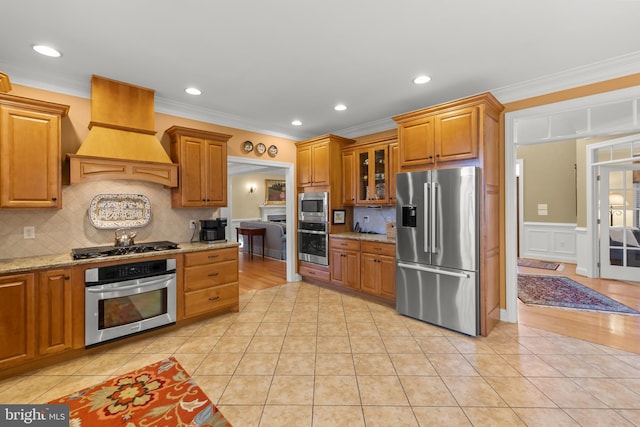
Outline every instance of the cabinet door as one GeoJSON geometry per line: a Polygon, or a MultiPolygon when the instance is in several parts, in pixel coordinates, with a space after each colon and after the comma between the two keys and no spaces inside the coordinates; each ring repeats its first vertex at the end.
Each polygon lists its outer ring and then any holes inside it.
{"type": "Polygon", "coordinates": [[[312,157],[311,145],[297,148],[297,170],[298,186],[312,186],[312,157]]]}
{"type": "Polygon", "coordinates": [[[360,253],[356,251],[346,251],[343,258],[344,266],[345,274],[344,272],[343,279],[344,277],[343,283],[348,286],[354,289],[360,289],[360,253]]]}
{"type": "Polygon", "coordinates": [[[396,294],[395,284],[396,282],[396,267],[395,258],[388,256],[379,256],[380,278],[380,295],[390,298],[394,298],[395,300],[396,294]]]}
{"type": "Polygon", "coordinates": [[[421,119],[405,123],[399,126],[398,132],[400,147],[400,163],[401,167],[413,168],[421,166],[429,165],[434,163],[434,141],[435,133],[433,116],[429,116],[421,119]]]}
{"type": "Polygon", "coordinates": [[[61,269],[39,273],[38,299],[39,335],[39,355],[52,354],[72,348],[72,284],[69,270],[61,269]]]}
{"type": "Polygon", "coordinates": [[[20,274],[0,277],[0,367],[19,364],[35,357],[36,353],[36,318],[34,274],[20,274]]]}
{"type": "Polygon", "coordinates": [[[396,175],[399,170],[399,148],[398,143],[394,143],[389,145],[389,159],[388,190],[388,196],[389,204],[395,205],[396,201],[396,175]]]}
{"type": "Polygon", "coordinates": [[[376,147],[370,150],[370,156],[373,163],[370,168],[370,176],[369,180],[370,184],[370,203],[377,204],[386,204],[388,200],[388,160],[387,158],[388,146],[384,146],[376,147]]]}
{"type": "Polygon", "coordinates": [[[356,168],[356,151],[345,151],[342,155],[342,163],[343,201],[344,205],[356,205],[356,179],[357,175],[356,168]]]}
{"type": "Polygon", "coordinates": [[[312,145],[312,154],[311,158],[312,162],[312,186],[323,186],[330,185],[330,176],[331,172],[330,167],[330,147],[328,143],[320,143],[312,145]]]}
{"type": "Polygon", "coordinates": [[[56,115],[36,112],[3,106],[0,111],[0,207],[15,208],[41,208],[60,207],[61,168],[60,151],[60,117],[56,115]]]}
{"type": "Polygon", "coordinates": [[[369,174],[370,166],[369,167],[370,159],[370,154],[369,150],[359,150],[357,154],[357,170],[358,176],[357,183],[358,187],[357,192],[358,200],[358,204],[366,204],[370,200],[371,194],[369,183],[370,173],[369,174]]]}
{"type": "Polygon", "coordinates": [[[180,180],[181,206],[188,207],[198,207],[203,205],[204,201],[204,190],[205,180],[203,171],[205,167],[205,160],[203,156],[203,148],[204,140],[199,138],[187,137],[182,137],[180,151],[180,180]]]}
{"type": "Polygon", "coordinates": [[[204,145],[206,162],[205,175],[205,204],[208,206],[227,206],[227,164],[226,143],[222,143],[215,141],[205,140],[204,145]]]}
{"type": "Polygon", "coordinates": [[[331,281],[338,284],[344,285],[345,278],[344,275],[344,264],[343,260],[345,255],[345,251],[338,249],[331,249],[330,252],[331,281]]]}
{"type": "Polygon", "coordinates": [[[478,144],[479,140],[478,129],[478,107],[468,107],[448,113],[444,113],[436,116],[435,131],[435,141],[436,161],[441,162],[476,158],[478,155],[478,144]]]}
{"type": "Polygon", "coordinates": [[[368,253],[361,253],[361,264],[360,287],[363,291],[373,294],[378,294],[380,275],[380,270],[377,255],[368,253]]]}

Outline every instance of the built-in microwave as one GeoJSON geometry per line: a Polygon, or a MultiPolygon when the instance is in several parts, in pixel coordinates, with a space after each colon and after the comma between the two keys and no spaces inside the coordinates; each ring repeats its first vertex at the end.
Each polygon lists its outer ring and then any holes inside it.
{"type": "Polygon", "coordinates": [[[317,222],[328,222],[328,192],[309,192],[307,193],[300,193],[298,196],[298,209],[299,213],[298,218],[299,221],[317,222]]]}

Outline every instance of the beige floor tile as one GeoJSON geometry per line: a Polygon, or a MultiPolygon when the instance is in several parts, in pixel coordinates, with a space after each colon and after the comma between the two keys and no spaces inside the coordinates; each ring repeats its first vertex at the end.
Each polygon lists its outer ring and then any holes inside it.
{"type": "Polygon", "coordinates": [[[255,427],[259,425],[263,410],[263,405],[216,405],[220,411],[233,427],[255,427]]]}
{"type": "Polygon", "coordinates": [[[233,375],[274,375],[279,356],[279,354],[273,353],[247,353],[242,358],[233,375]]]}
{"type": "Polygon", "coordinates": [[[447,338],[442,336],[429,336],[427,337],[420,337],[416,339],[418,344],[424,353],[429,354],[437,354],[441,353],[450,354],[458,354],[459,352],[447,338]]]}
{"type": "Polygon", "coordinates": [[[316,353],[316,336],[285,336],[282,349],[282,353],[316,353]]]}
{"type": "Polygon", "coordinates": [[[142,353],[137,355],[132,359],[130,359],[126,362],[117,368],[113,370],[110,376],[115,376],[122,375],[135,370],[142,368],[146,366],[166,359],[173,355],[170,353],[142,353]]]}
{"type": "Polygon", "coordinates": [[[297,305],[294,309],[290,318],[290,322],[313,322],[317,324],[318,320],[318,314],[317,309],[313,310],[309,310],[299,309],[297,305]]]}
{"type": "Polygon", "coordinates": [[[15,383],[13,387],[5,388],[0,391],[0,400],[3,404],[20,403],[27,403],[37,399],[41,395],[48,391],[61,382],[66,378],[63,376],[25,376],[15,383]]]}
{"type": "Polygon", "coordinates": [[[630,427],[634,425],[615,411],[610,409],[564,409],[581,427],[603,426],[630,427]]]}
{"type": "MultiPolygon", "coordinates": [[[[122,366],[134,358],[140,357],[138,355],[122,354],[99,354],[93,359],[91,363],[84,365],[76,371],[75,375],[111,375],[122,366]]],[[[159,348],[156,353],[163,350],[159,348]]]]}
{"type": "MultiPolygon", "coordinates": [[[[551,355],[541,354],[539,357],[553,368],[561,372],[568,377],[604,377],[606,376],[599,368],[584,361],[579,358],[572,355],[551,355]]],[[[613,359],[613,356],[605,356],[612,359],[613,359]]]]}
{"type": "Polygon", "coordinates": [[[286,333],[288,326],[288,322],[262,322],[256,331],[255,336],[282,336],[286,335],[286,333]]]}
{"type": "Polygon", "coordinates": [[[349,336],[351,348],[353,353],[386,353],[386,348],[382,340],[380,337],[369,337],[349,336]]]}
{"type": "Polygon", "coordinates": [[[492,408],[471,407],[467,408],[462,408],[474,427],[488,427],[505,426],[513,427],[526,425],[517,415],[512,409],[506,408],[492,408]]]}
{"type": "Polygon", "coordinates": [[[263,319],[265,315],[265,311],[247,311],[245,308],[238,316],[238,321],[243,322],[261,322],[263,319]]]}
{"type": "Polygon", "coordinates": [[[568,354],[562,346],[554,342],[546,337],[538,336],[534,337],[526,336],[518,339],[519,343],[529,350],[539,355],[550,354],[568,354]]]}
{"type": "Polygon", "coordinates": [[[205,393],[213,403],[217,406],[217,403],[225,389],[231,377],[230,375],[195,375],[191,377],[196,383],[205,393]]]}
{"type": "Polygon", "coordinates": [[[360,395],[358,389],[358,384],[355,376],[318,376],[315,378],[314,391],[314,405],[360,405],[360,395]]]}
{"type": "Polygon", "coordinates": [[[525,378],[521,377],[508,377],[503,376],[499,377],[483,377],[493,388],[504,401],[511,407],[556,407],[556,405],[550,400],[533,384],[525,378]]]}
{"type": "Polygon", "coordinates": [[[413,336],[418,337],[440,336],[444,335],[442,333],[443,329],[434,325],[428,323],[413,319],[409,318],[402,318],[402,321],[413,336]]]}
{"type": "Polygon", "coordinates": [[[112,347],[107,350],[103,353],[125,353],[134,354],[139,353],[143,350],[149,346],[154,342],[161,336],[155,336],[146,338],[142,338],[138,341],[124,342],[118,343],[114,343],[113,347],[112,347]]]}
{"type": "Polygon", "coordinates": [[[207,354],[183,354],[177,355],[173,355],[180,363],[187,372],[191,375],[193,375],[202,362],[207,356],[207,354]]]}
{"type": "Polygon", "coordinates": [[[412,336],[411,331],[400,321],[396,321],[392,322],[388,321],[384,322],[376,322],[377,327],[379,332],[381,336],[386,337],[408,337],[412,336]]]}
{"type": "Polygon", "coordinates": [[[478,372],[473,367],[461,354],[429,354],[427,357],[436,370],[439,375],[444,376],[479,376],[478,372]]]}
{"type": "Polygon", "coordinates": [[[361,401],[363,405],[377,405],[400,406],[408,406],[409,402],[398,377],[394,375],[392,376],[373,375],[369,376],[358,375],[357,378],[361,401]]]}
{"type": "Polygon", "coordinates": [[[521,374],[514,368],[506,362],[503,358],[496,354],[465,354],[464,357],[474,368],[481,376],[520,376],[521,374]]]}
{"type": "Polygon", "coordinates": [[[559,408],[606,408],[605,404],[583,389],[571,379],[567,378],[554,378],[530,377],[529,381],[533,384],[555,403],[559,408]]]}
{"type": "Polygon", "coordinates": [[[514,412],[519,416],[528,427],[547,427],[551,426],[556,427],[570,427],[579,426],[579,424],[568,415],[564,410],[555,408],[513,408],[514,412]]]}
{"type": "Polygon", "coordinates": [[[437,377],[417,376],[401,376],[400,380],[404,390],[412,406],[457,406],[457,402],[444,383],[441,378],[437,377]]]}
{"type": "Polygon", "coordinates": [[[493,349],[487,344],[482,340],[482,337],[465,337],[462,336],[458,337],[449,337],[448,339],[451,344],[457,349],[457,351],[463,354],[482,354],[487,353],[491,354],[495,353],[493,349]]]}
{"type": "Polygon", "coordinates": [[[606,378],[577,378],[573,380],[582,388],[604,403],[610,408],[629,409],[640,409],[640,399],[638,394],[624,386],[621,382],[616,379],[606,378]]]}
{"type": "MultiPolygon", "coordinates": [[[[69,361],[58,363],[35,371],[34,374],[37,375],[72,375],[79,369],[92,361],[91,356],[85,356],[77,359],[73,359],[69,361]]],[[[0,383],[0,391],[2,388],[2,383],[0,383]]]]}
{"type": "Polygon", "coordinates": [[[472,425],[460,407],[419,407],[413,406],[413,410],[420,427],[430,427],[453,426],[459,427],[470,426],[472,425]]]}
{"type": "Polygon", "coordinates": [[[424,353],[414,338],[410,336],[386,336],[382,335],[382,340],[388,353],[416,353],[421,354],[424,353]]]}
{"type": "Polygon", "coordinates": [[[386,406],[364,406],[363,409],[365,421],[367,427],[386,427],[390,426],[407,427],[418,427],[419,425],[413,412],[410,407],[386,406]]]}
{"type": "Polygon", "coordinates": [[[348,331],[350,337],[379,337],[380,335],[377,328],[375,323],[373,321],[369,322],[353,322],[347,323],[347,327],[348,331]]]}
{"type": "Polygon", "coordinates": [[[443,377],[442,379],[460,406],[465,407],[469,406],[474,407],[503,407],[507,405],[503,400],[483,378],[477,377],[459,377],[443,377]]]}
{"type": "Polygon", "coordinates": [[[215,346],[219,339],[218,337],[208,337],[192,336],[185,341],[175,352],[176,354],[189,353],[209,353],[215,346]]]}
{"type": "Polygon", "coordinates": [[[268,311],[263,318],[262,322],[289,322],[291,317],[291,311],[268,311]]]}
{"type": "Polygon", "coordinates": [[[216,354],[211,354],[205,358],[195,372],[194,375],[232,375],[242,358],[243,354],[241,353],[214,353],[216,354]]]}
{"type": "Polygon", "coordinates": [[[357,376],[358,375],[396,375],[395,369],[389,357],[386,353],[382,354],[371,354],[359,353],[353,355],[353,359],[357,376]]]}
{"type": "Polygon", "coordinates": [[[264,314],[268,309],[271,303],[267,303],[250,301],[245,305],[241,311],[241,313],[254,312],[256,312],[264,314]]]}
{"type": "Polygon", "coordinates": [[[161,336],[154,341],[146,347],[139,352],[142,353],[171,353],[175,352],[179,348],[189,339],[189,337],[179,336],[161,336]]]}
{"type": "Polygon", "coordinates": [[[209,323],[202,326],[194,332],[193,336],[203,336],[218,337],[222,337],[230,326],[230,323],[224,322],[219,323],[209,323]]]}
{"type": "Polygon", "coordinates": [[[261,405],[265,404],[270,385],[272,380],[272,376],[240,376],[234,375],[230,380],[219,400],[219,404],[261,405]]]}
{"type": "Polygon", "coordinates": [[[511,337],[499,335],[500,336],[494,336],[493,331],[484,341],[495,353],[500,354],[531,354],[531,351],[527,349],[523,346],[515,339],[511,337]]]}
{"type": "Polygon", "coordinates": [[[318,353],[316,357],[316,364],[315,375],[355,375],[354,363],[352,354],[324,354],[318,353]]]}
{"type": "Polygon", "coordinates": [[[639,427],[640,423],[640,410],[619,410],[615,412],[617,412],[623,417],[634,425],[639,427]]]}
{"type": "Polygon", "coordinates": [[[345,318],[348,324],[362,322],[368,322],[373,323],[374,319],[369,311],[356,311],[346,310],[345,313],[345,318]]]}
{"type": "Polygon", "coordinates": [[[335,426],[346,427],[365,427],[363,412],[361,406],[325,406],[315,405],[313,409],[313,427],[331,427],[335,426]]]}
{"type": "Polygon", "coordinates": [[[535,354],[511,354],[507,355],[502,355],[503,359],[517,370],[521,375],[529,377],[565,377],[562,373],[548,364],[535,354]]]}
{"type": "Polygon", "coordinates": [[[576,357],[581,361],[597,368],[600,372],[609,377],[624,378],[640,378],[640,369],[626,363],[614,356],[606,355],[580,355],[576,357]]]}
{"type": "Polygon", "coordinates": [[[313,375],[315,371],[315,363],[316,355],[311,353],[307,354],[285,353],[281,353],[277,365],[275,375],[313,375]]]}
{"type": "Polygon", "coordinates": [[[311,336],[315,337],[317,334],[317,322],[296,322],[290,321],[286,334],[288,336],[311,336]]]}
{"type": "Polygon", "coordinates": [[[251,336],[225,336],[220,338],[210,353],[240,353],[244,352],[250,343],[252,338],[251,336]]]}
{"type": "Polygon", "coordinates": [[[330,337],[332,336],[317,336],[316,348],[318,353],[351,353],[351,348],[349,338],[346,336],[330,337]]]}
{"type": "Polygon", "coordinates": [[[225,333],[224,337],[245,337],[247,336],[252,337],[261,323],[256,321],[252,322],[237,322],[233,323],[225,333]]]}
{"type": "Polygon", "coordinates": [[[248,353],[280,353],[284,339],[284,335],[279,336],[254,336],[251,341],[246,351],[248,353]]]}
{"type": "Polygon", "coordinates": [[[274,376],[271,385],[267,399],[267,405],[313,405],[314,381],[314,376],[299,376],[274,376]]]}
{"type": "Polygon", "coordinates": [[[284,406],[280,405],[274,406],[267,405],[264,409],[262,417],[259,426],[263,427],[282,426],[291,426],[310,427],[312,424],[312,406],[284,406]]]}
{"type": "Polygon", "coordinates": [[[318,322],[318,336],[326,337],[324,336],[333,337],[348,337],[348,333],[347,329],[346,322],[318,322]]]}
{"type": "Polygon", "coordinates": [[[389,355],[396,371],[397,375],[409,375],[432,376],[438,375],[435,369],[431,364],[426,356],[422,353],[418,354],[411,353],[407,354],[394,353],[389,355]]]}
{"type": "MultiPolygon", "coordinates": [[[[52,386],[49,390],[44,391],[44,393],[40,394],[36,391],[33,392],[33,403],[47,403],[51,401],[101,383],[107,380],[108,376],[97,376],[89,375],[85,376],[79,375],[70,375],[72,376],[67,376],[61,381],[52,386]]],[[[3,403],[12,403],[5,400],[0,392],[0,401],[3,403]]],[[[46,387],[47,382],[42,382],[42,388],[46,387]]],[[[25,400],[18,403],[26,403],[30,401],[25,400]]]]}

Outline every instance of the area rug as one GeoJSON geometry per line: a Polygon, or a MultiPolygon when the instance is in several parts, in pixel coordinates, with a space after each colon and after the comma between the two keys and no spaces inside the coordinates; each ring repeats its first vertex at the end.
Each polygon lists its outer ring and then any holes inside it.
{"type": "Polygon", "coordinates": [[[200,426],[215,427],[227,427],[231,425],[218,410],[175,358],[172,357],[129,373],[49,402],[53,404],[70,404],[70,427],[106,426],[133,427],[179,426],[192,427],[200,426]]]}
{"type": "Polygon", "coordinates": [[[557,270],[560,266],[560,264],[552,262],[548,262],[536,260],[524,259],[518,259],[517,264],[518,266],[535,268],[551,270],[557,270]]]}
{"type": "Polygon", "coordinates": [[[562,276],[518,274],[518,298],[525,304],[539,305],[583,310],[630,314],[640,314],[639,312],[570,279],[562,276]]]}

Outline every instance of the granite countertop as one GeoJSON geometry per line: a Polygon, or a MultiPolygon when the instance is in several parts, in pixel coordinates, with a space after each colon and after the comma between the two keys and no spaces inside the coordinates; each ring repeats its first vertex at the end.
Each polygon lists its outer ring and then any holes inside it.
{"type": "Polygon", "coordinates": [[[219,249],[231,247],[238,247],[239,243],[233,242],[209,243],[194,242],[194,243],[187,242],[185,243],[179,243],[178,249],[166,250],[167,251],[141,253],[89,259],[74,260],[70,251],[64,254],[48,255],[8,259],[4,259],[0,260],[0,274],[17,273],[28,272],[34,270],[66,267],[110,261],[117,259],[129,259],[140,258],[159,255],[193,252],[211,249],[219,249]]]}
{"type": "Polygon", "coordinates": [[[367,233],[345,232],[340,233],[330,234],[330,237],[335,238],[351,239],[356,240],[366,241],[370,241],[395,244],[397,239],[388,237],[386,234],[373,234],[367,233]]]}

